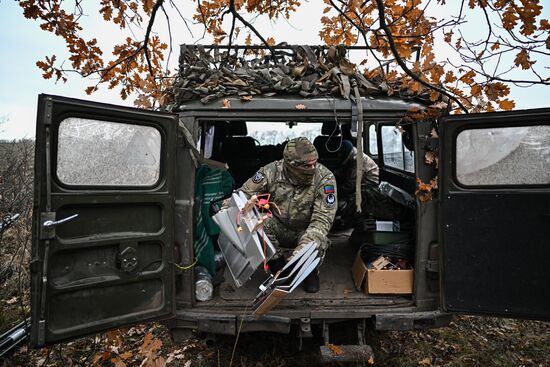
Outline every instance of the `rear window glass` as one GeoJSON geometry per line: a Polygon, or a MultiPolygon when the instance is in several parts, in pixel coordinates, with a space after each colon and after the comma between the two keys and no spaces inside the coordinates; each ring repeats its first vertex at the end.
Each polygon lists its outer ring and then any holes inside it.
{"type": "Polygon", "coordinates": [[[157,129],[149,126],[136,125],[70,117],[64,120],[59,124],[57,163],[57,177],[63,183],[70,185],[100,186],[105,185],[114,186],[151,186],[158,181],[160,172],[161,134],[157,129]]]}
{"type": "Polygon", "coordinates": [[[394,126],[382,126],[381,130],[382,146],[383,162],[385,166],[408,172],[414,173],[414,153],[405,147],[402,140],[402,135],[399,129],[394,126]]]}
{"type": "Polygon", "coordinates": [[[533,126],[477,129],[470,129],[460,132],[456,139],[456,178],[462,185],[511,185],[528,184],[537,185],[550,183],[550,126],[546,125],[533,126]]]}
{"type": "Polygon", "coordinates": [[[248,135],[258,141],[260,145],[275,145],[297,137],[303,136],[308,138],[312,143],[316,136],[321,135],[321,131],[322,123],[303,123],[305,122],[291,124],[282,122],[246,122],[248,135]]]}

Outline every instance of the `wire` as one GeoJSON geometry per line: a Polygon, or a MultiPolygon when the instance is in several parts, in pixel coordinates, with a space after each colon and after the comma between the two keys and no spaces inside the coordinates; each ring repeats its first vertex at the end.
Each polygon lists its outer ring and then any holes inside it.
{"type": "Polygon", "coordinates": [[[234,344],[231,356],[229,367],[233,366],[232,365],[235,353],[241,331],[244,321],[246,315],[248,311],[249,306],[248,304],[246,305],[240,320],[239,327],[236,335],[236,339],[234,344]]]}
{"type": "Polygon", "coordinates": [[[171,262],[177,269],[182,270],[184,271],[189,270],[195,266],[197,264],[200,253],[195,256],[195,261],[192,263],[188,265],[182,265],[172,262],[171,262]]]}
{"type": "Polygon", "coordinates": [[[264,266],[264,272],[266,272],[268,271],[267,260],[267,245],[265,239],[265,235],[264,226],[263,224],[261,225],[262,235],[263,248],[264,262],[263,260],[264,266]]]}
{"type": "Polygon", "coordinates": [[[337,118],[336,103],[335,101],[328,98],[327,99],[332,105],[333,109],[333,113],[335,122],[335,126],[334,129],[329,136],[330,137],[326,140],[325,145],[326,150],[330,153],[334,153],[338,152],[342,145],[343,139],[343,137],[341,131],[341,125],[337,118]],[[331,150],[328,146],[328,144],[331,139],[335,135],[338,130],[340,131],[340,140],[338,146],[335,150],[331,150]]]}

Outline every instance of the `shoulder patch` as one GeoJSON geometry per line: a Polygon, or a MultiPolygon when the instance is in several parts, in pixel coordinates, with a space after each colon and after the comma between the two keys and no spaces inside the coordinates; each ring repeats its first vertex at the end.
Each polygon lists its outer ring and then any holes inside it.
{"type": "Polygon", "coordinates": [[[335,192],[334,185],[325,185],[323,188],[325,194],[330,194],[335,192]]]}
{"type": "Polygon", "coordinates": [[[333,193],[329,193],[325,198],[325,205],[329,208],[333,207],[334,206],[336,202],[336,198],[334,194],[333,193]]]}
{"type": "Polygon", "coordinates": [[[252,182],[257,183],[259,183],[263,181],[265,177],[259,170],[253,177],[252,180],[252,182]]]}

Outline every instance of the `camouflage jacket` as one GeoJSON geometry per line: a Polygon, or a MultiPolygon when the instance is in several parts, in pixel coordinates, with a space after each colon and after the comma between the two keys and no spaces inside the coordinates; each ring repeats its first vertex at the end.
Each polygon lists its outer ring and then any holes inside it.
{"type": "Polygon", "coordinates": [[[259,169],[255,175],[244,183],[240,190],[249,196],[254,194],[269,193],[271,201],[279,207],[281,214],[273,207],[272,211],[274,216],[273,220],[277,220],[290,229],[297,232],[305,231],[298,241],[297,245],[315,241],[319,244],[325,239],[332,226],[337,207],[336,182],[334,176],[327,168],[320,164],[317,165],[312,185],[306,186],[294,186],[285,175],[282,159],[271,163],[259,169]]]}
{"type": "MultiPolygon", "coordinates": [[[[339,168],[334,171],[338,187],[338,194],[339,198],[344,198],[355,193],[355,184],[357,168],[356,166],[357,156],[357,149],[353,148],[352,152],[339,168]]],[[[364,153],[363,154],[363,170],[362,174],[361,187],[364,188],[368,186],[377,186],[379,183],[379,168],[374,160],[364,153]]]]}

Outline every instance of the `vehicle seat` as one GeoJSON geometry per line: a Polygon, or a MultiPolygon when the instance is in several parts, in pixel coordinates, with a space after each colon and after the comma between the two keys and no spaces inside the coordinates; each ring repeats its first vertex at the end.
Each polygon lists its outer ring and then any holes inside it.
{"type": "Polygon", "coordinates": [[[319,157],[318,162],[326,166],[329,170],[334,171],[343,161],[346,157],[342,156],[344,146],[350,144],[349,140],[345,140],[342,135],[340,127],[334,122],[324,122],[321,129],[321,135],[316,137],[313,142],[313,143],[317,150],[319,157]]]}
{"type": "Polygon", "coordinates": [[[235,180],[236,187],[240,187],[248,178],[252,177],[257,170],[261,167],[261,161],[257,152],[255,140],[251,137],[247,136],[247,129],[245,121],[231,121],[228,125],[227,136],[222,139],[221,148],[221,156],[225,161],[229,167],[229,171],[235,180]]]}

